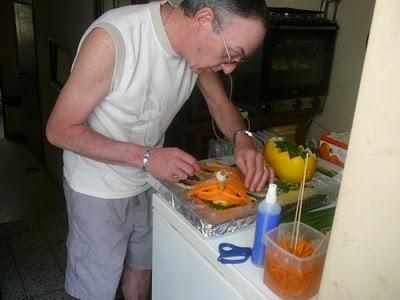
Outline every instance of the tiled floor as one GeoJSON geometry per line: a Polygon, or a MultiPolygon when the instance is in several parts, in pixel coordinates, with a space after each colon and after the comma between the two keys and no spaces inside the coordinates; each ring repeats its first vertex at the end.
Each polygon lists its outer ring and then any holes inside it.
{"type": "Polygon", "coordinates": [[[66,250],[65,241],[67,233],[67,217],[64,210],[59,211],[55,211],[43,217],[34,219],[14,221],[6,223],[0,224],[0,272],[1,294],[3,300],[14,299],[72,299],[63,291],[65,267],[66,267],[66,250]]]}
{"type": "Polygon", "coordinates": [[[50,179],[43,167],[31,153],[21,144],[3,139],[2,116],[0,115],[0,230],[0,299],[4,300],[25,299],[73,299],[63,292],[66,258],[66,248],[65,244],[67,232],[67,216],[65,211],[63,194],[50,179]]]}
{"type": "MultiPolygon", "coordinates": [[[[66,265],[66,239],[68,228],[68,223],[63,193],[53,182],[49,177],[44,168],[24,145],[9,141],[3,138],[2,126],[0,125],[0,274],[0,300],[39,299],[73,299],[64,292],[64,277],[66,265]]],[[[123,299],[119,288],[117,299],[123,299]]],[[[2,118],[0,114],[0,124],[2,124],[2,118]]]]}
{"type": "MultiPolygon", "coordinates": [[[[3,130],[2,125],[0,125],[0,224],[11,221],[27,217],[39,216],[55,210],[60,210],[64,209],[64,200],[62,191],[56,187],[54,183],[50,178],[42,165],[36,158],[23,144],[10,141],[3,138],[3,130]]],[[[0,115],[0,124],[3,123],[1,113],[0,115]]]]}

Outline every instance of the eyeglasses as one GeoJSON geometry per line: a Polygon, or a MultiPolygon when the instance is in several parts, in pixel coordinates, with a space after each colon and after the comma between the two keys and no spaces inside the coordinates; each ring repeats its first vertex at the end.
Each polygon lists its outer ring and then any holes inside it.
{"type": "Polygon", "coordinates": [[[228,59],[228,63],[231,64],[233,64],[237,62],[233,61],[230,54],[227,46],[226,41],[219,22],[217,20],[217,25],[223,42],[225,49],[228,59]]]}

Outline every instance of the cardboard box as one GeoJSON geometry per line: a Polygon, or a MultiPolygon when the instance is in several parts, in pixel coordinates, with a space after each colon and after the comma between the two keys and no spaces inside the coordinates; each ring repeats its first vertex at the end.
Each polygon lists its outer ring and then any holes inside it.
{"type": "Polygon", "coordinates": [[[343,132],[339,133],[332,133],[321,136],[320,140],[319,151],[319,155],[323,158],[331,162],[343,167],[344,165],[347,153],[348,145],[350,134],[347,132],[343,132]]]}

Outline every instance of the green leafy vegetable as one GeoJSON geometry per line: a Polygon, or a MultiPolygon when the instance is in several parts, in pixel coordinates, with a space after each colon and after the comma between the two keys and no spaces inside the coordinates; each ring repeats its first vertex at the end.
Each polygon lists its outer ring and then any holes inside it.
{"type": "Polygon", "coordinates": [[[339,173],[333,170],[329,170],[321,167],[317,167],[317,171],[329,177],[333,177],[337,175],[339,173]]]}
{"type": "MultiPolygon", "coordinates": [[[[309,211],[302,214],[301,218],[301,222],[306,224],[324,233],[328,232],[331,228],[333,223],[335,210],[335,206],[330,208],[323,209],[316,211],[309,211]]],[[[294,216],[295,212],[291,211],[290,213],[283,214],[281,217],[281,223],[290,222],[294,221],[294,216]]]]}
{"type": "Polygon", "coordinates": [[[191,175],[193,176],[188,177],[189,180],[193,180],[200,181],[201,179],[195,174],[191,175]]]}
{"type": "Polygon", "coordinates": [[[287,151],[289,153],[289,157],[292,158],[299,156],[300,156],[304,159],[306,158],[307,150],[305,149],[301,146],[297,146],[296,142],[286,140],[278,141],[280,140],[276,141],[275,142],[276,147],[280,149],[283,152],[287,151]]]}
{"type": "Polygon", "coordinates": [[[210,201],[202,201],[211,207],[212,208],[216,210],[223,210],[228,209],[236,206],[234,205],[224,205],[216,204],[210,201]]]}
{"type": "Polygon", "coordinates": [[[282,193],[286,193],[290,191],[294,191],[299,190],[300,186],[300,184],[295,183],[291,183],[278,180],[276,181],[278,192],[282,193]]]}
{"type": "Polygon", "coordinates": [[[258,202],[264,200],[265,198],[265,194],[260,194],[249,192],[246,194],[248,195],[254,200],[258,202]]]}

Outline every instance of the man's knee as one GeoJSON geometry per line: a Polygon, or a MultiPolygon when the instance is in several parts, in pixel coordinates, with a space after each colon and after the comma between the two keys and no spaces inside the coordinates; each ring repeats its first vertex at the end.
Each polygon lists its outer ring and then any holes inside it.
{"type": "Polygon", "coordinates": [[[124,296],[126,300],[147,300],[148,298],[150,288],[151,276],[151,270],[139,270],[126,266],[123,273],[122,284],[122,288],[124,296]]]}

